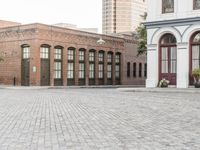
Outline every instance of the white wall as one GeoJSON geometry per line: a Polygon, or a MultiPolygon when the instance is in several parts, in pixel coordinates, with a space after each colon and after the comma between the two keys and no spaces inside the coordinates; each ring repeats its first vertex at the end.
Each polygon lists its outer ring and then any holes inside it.
{"type": "Polygon", "coordinates": [[[147,22],[156,21],[166,20],[171,19],[190,18],[191,17],[199,17],[200,15],[200,10],[193,10],[193,0],[173,0],[175,1],[174,8],[174,13],[172,13],[162,14],[162,0],[147,0],[147,7],[148,5],[147,11],[148,15],[147,18],[147,22]]]}

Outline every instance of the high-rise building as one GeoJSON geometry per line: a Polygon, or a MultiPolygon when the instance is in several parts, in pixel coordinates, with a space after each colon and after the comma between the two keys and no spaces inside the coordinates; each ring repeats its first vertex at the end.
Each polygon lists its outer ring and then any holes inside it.
{"type": "Polygon", "coordinates": [[[146,0],[103,0],[103,4],[102,27],[102,32],[105,34],[117,33],[124,32],[128,32],[133,31],[137,28],[140,23],[144,21],[144,17],[143,17],[146,11],[146,0]]]}

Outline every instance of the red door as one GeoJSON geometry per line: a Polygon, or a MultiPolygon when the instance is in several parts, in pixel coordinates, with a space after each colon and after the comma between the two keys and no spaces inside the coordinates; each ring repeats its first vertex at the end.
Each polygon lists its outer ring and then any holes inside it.
{"type": "Polygon", "coordinates": [[[176,80],[177,64],[177,49],[175,45],[171,46],[161,46],[160,57],[160,80],[162,79],[166,79],[170,81],[169,85],[176,85],[176,80]]]}

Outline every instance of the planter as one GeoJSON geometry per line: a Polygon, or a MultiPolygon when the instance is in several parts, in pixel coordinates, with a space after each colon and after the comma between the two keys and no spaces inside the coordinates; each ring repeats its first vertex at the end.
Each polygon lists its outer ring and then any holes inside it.
{"type": "Polygon", "coordinates": [[[169,81],[165,79],[161,79],[163,80],[160,80],[158,86],[162,88],[167,88],[169,84],[169,81]]]}
{"type": "Polygon", "coordinates": [[[167,88],[168,86],[169,85],[164,83],[159,87],[163,88],[167,88]]]}
{"type": "Polygon", "coordinates": [[[195,88],[200,88],[200,82],[197,82],[194,84],[195,88]]]}

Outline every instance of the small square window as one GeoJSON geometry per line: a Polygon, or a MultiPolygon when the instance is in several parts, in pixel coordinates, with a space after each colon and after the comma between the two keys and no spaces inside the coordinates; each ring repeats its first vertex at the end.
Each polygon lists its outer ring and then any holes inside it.
{"type": "Polygon", "coordinates": [[[193,3],[194,10],[200,9],[200,0],[194,0],[193,3]]]}
{"type": "Polygon", "coordinates": [[[174,11],[174,0],[162,0],[162,13],[173,13],[174,11]]]}

